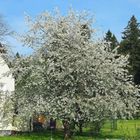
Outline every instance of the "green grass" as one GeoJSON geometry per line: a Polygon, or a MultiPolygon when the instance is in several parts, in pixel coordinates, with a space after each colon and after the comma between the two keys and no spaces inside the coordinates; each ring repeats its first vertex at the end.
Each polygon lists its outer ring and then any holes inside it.
{"type": "MultiPolygon", "coordinates": [[[[105,123],[102,129],[100,134],[98,136],[92,135],[89,128],[85,128],[83,134],[81,135],[80,136],[77,132],[75,135],[72,139],[73,140],[100,140],[111,139],[115,138],[119,140],[123,139],[124,140],[140,140],[140,136],[138,139],[138,134],[140,134],[140,120],[121,120],[117,121],[117,130],[111,130],[111,123],[108,121],[105,123]]],[[[25,134],[13,136],[0,137],[0,140],[51,140],[51,133],[50,131],[46,131],[42,133],[35,133],[25,134]]],[[[62,131],[58,131],[53,134],[53,140],[63,140],[63,133],[62,131]]]]}
{"type": "Polygon", "coordinates": [[[117,130],[111,131],[110,126],[111,126],[110,122],[107,122],[104,126],[101,132],[101,133],[103,136],[107,136],[115,138],[124,137],[124,136],[127,137],[136,137],[140,132],[138,132],[140,128],[140,120],[121,120],[117,121],[117,130]]]}

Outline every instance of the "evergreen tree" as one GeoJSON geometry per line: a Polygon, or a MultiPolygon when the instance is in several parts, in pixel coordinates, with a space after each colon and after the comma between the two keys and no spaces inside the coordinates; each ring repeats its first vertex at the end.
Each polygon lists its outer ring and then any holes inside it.
{"type": "Polygon", "coordinates": [[[106,34],[104,39],[105,41],[110,43],[111,50],[115,48],[115,47],[119,45],[119,41],[118,43],[117,39],[113,33],[112,35],[112,33],[109,29],[106,34]]]}
{"type": "Polygon", "coordinates": [[[15,56],[16,58],[20,58],[20,54],[17,52],[15,56]]]}
{"type": "Polygon", "coordinates": [[[133,15],[128,23],[127,27],[126,27],[124,32],[123,33],[121,44],[120,44],[123,51],[123,53],[127,54],[131,52],[132,50],[138,46],[139,46],[139,41],[140,43],[139,39],[140,35],[139,24],[137,21],[137,20],[134,15],[133,15]]]}
{"type": "MultiPolygon", "coordinates": [[[[123,35],[122,39],[124,40],[121,41],[120,48],[121,53],[125,54],[129,54],[129,63],[130,65],[129,72],[134,75],[135,82],[137,78],[138,79],[140,78],[138,78],[140,67],[140,35],[139,22],[138,24],[137,20],[134,15],[133,15],[128,23],[127,28],[126,26],[124,33],[123,31],[123,35]]],[[[140,81],[139,79],[137,82],[138,84],[140,81]]]]}

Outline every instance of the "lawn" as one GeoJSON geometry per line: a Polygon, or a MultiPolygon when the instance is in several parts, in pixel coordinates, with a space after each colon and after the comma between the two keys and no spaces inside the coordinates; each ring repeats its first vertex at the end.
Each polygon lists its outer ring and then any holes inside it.
{"type": "MultiPolygon", "coordinates": [[[[111,123],[107,122],[107,124],[106,122],[102,130],[101,134],[103,137],[116,138],[128,137],[132,138],[140,136],[139,133],[140,135],[140,120],[121,120],[117,121],[117,130],[112,131],[110,128],[111,128],[110,125],[111,127],[111,123]]],[[[138,139],[139,140],[140,140],[140,138],[138,139]]]]}
{"type": "MultiPolygon", "coordinates": [[[[97,136],[93,136],[87,127],[84,131],[82,135],[78,135],[78,133],[76,133],[72,140],[106,140],[108,137],[108,139],[121,140],[140,140],[140,120],[118,120],[117,125],[117,130],[111,130],[111,123],[108,121],[105,123],[102,129],[100,134],[97,136]]],[[[0,137],[0,140],[51,140],[51,133],[50,131],[46,131],[42,133],[33,133],[25,134],[14,136],[12,136],[0,137]]],[[[62,131],[58,131],[54,133],[53,134],[53,140],[63,140],[63,133],[62,131]]]]}

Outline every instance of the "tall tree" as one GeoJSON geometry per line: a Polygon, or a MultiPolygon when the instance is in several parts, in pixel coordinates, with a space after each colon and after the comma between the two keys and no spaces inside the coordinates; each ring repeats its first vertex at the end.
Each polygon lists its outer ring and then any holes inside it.
{"type": "Polygon", "coordinates": [[[104,40],[109,43],[110,43],[110,49],[112,50],[119,45],[119,42],[118,42],[116,37],[109,29],[105,35],[104,40]]]}
{"type": "MultiPolygon", "coordinates": [[[[17,77],[16,82],[18,85],[16,90],[20,97],[18,101],[19,105],[19,114],[28,115],[27,117],[35,111],[42,111],[49,112],[49,114],[60,119],[64,119],[66,117],[78,119],[78,116],[82,117],[86,116],[90,121],[99,123],[109,117],[113,118],[117,118],[119,112],[119,116],[124,117],[129,114],[131,117],[131,113],[135,110],[137,102],[135,96],[138,92],[135,87],[129,79],[128,72],[124,68],[127,64],[127,57],[123,56],[116,58],[117,54],[118,53],[107,50],[108,45],[101,42],[97,43],[94,39],[89,37],[85,39],[85,35],[81,29],[81,25],[83,25],[83,20],[92,32],[92,23],[90,24],[88,17],[83,14],[75,14],[72,10],[67,16],[63,16],[56,14],[51,14],[47,12],[43,13],[32,22],[31,18],[29,18],[29,31],[23,38],[24,43],[35,49],[35,54],[21,61],[17,60],[14,70],[21,73],[17,77]],[[76,103],[77,104],[80,111],[76,111],[77,109],[76,103]],[[122,94],[126,95],[122,99],[122,94]]],[[[101,125],[96,125],[99,127],[95,130],[100,130],[101,125]]],[[[88,30],[85,26],[84,29],[88,30]]]]}
{"type": "Polygon", "coordinates": [[[140,25],[137,21],[136,17],[133,15],[128,23],[127,27],[126,27],[124,32],[123,33],[122,41],[121,42],[120,47],[121,53],[125,54],[129,54],[129,63],[130,67],[129,68],[129,72],[134,75],[134,79],[136,83],[140,83],[140,80],[137,79],[140,79],[140,78],[138,78],[140,75],[139,73],[140,69],[140,31],[139,26],[140,28],[139,24],[140,25]]]}
{"type": "Polygon", "coordinates": [[[130,19],[126,28],[125,27],[125,32],[124,30],[122,38],[123,40],[121,42],[121,47],[123,48],[124,52],[125,53],[129,53],[135,48],[139,45],[140,32],[139,27],[139,23],[137,21],[136,17],[133,15],[130,19]]]}

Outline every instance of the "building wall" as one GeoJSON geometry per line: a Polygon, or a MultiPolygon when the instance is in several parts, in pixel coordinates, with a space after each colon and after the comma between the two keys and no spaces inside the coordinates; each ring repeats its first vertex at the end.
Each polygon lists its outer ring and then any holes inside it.
{"type": "Polygon", "coordinates": [[[7,130],[11,129],[12,125],[13,109],[12,101],[10,99],[11,95],[14,93],[15,87],[15,83],[14,78],[13,78],[9,68],[8,66],[1,56],[0,57],[0,111],[1,109],[0,116],[0,130],[7,130]]]}
{"type": "Polygon", "coordinates": [[[0,84],[4,84],[4,88],[3,86],[2,89],[4,92],[7,91],[9,92],[10,95],[12,91],[13,92],[15,89],[15,83],[14,78],[13,78],[9,68],[8,66],[1,56],[0,57],[0,84]]]}

